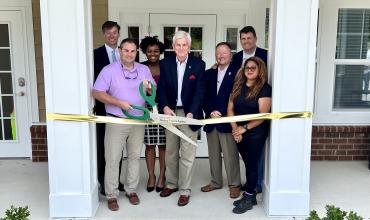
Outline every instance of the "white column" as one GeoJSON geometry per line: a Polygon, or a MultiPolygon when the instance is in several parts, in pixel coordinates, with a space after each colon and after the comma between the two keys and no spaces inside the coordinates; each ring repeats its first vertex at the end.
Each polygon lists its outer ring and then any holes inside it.
{"type": "MultiPolygon", "coordinates": [[[[89,114],[92,108],[92,101],[90,90],[93,81],[92,54],[92,43],[91,0],[41,0],[41,14],[44,72],[45,79],[46,113],[60,113],[89,114]]],[[[47,120],[49,174],[49,201],[50,217],[93,217],[98,207],[98,195],[96,175],[96,155],[94,135],[95,125],[84,123],[47,120]]]]}
{"type": "MultiPolygon", "coordinates": [[[[313,111],[315,67],[315,55],[317,24],[318,0],[272,0],[270,10],[271,14],[270,45],[270,72],[273,91],[272,112],[278,112],[313,111]]],[[[310,159],[312,118],[306,119],[295,119],[273,120],[271,126],[269,153],[267,159],[269,163],[266,169],[266,175],[264,189],[264,202],[265,210],[269,216],[309,215],[310,194],[309,190],[310,170],[310,159]]]]}

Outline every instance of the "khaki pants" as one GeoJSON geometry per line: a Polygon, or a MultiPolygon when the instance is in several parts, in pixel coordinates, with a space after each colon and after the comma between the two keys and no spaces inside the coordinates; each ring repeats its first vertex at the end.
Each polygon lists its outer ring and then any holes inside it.
{"type": "Polygon", "coordinates": [[[209,158],[211,175],[211,182],[210,184],[216,188],[222,188],[222,159],[221,154],[222,152],[226,173],[229,186],[240,186],[241,184],[240,174],[239,155],[237,147],[235,142],[231,133],[220,133],[215,129],[211,132],[207,133],[207,137],[209,158]]]}
{"type": "MultiPolygon", "coordinates": [[[[193,174],[193,167],[196,154],[196,147],[187,142],[171,132],[166,129],[166,178],[167,180],[166,187],[171,188],[180,188],[180,195],[190,195],[190,186],[193,174]]],[[[192,131],[188,125],[178,125],[177,128],[194,141],[196,142],[198,132],[192,131]]],[[[176,116],[185,116],[184,111],[182,110],[176,110],[176,116]]]]}
{"type": "MultiPolygon", "coordinates": [[[[107,198],[117,198],[119,194],[118,185],[119,167],[119,163],[122,157],[123,150],[127,150],[127,161],[126,172],[120,172],[127,174],[125,180],[124,185],[126,193],[129,194],[136,191],[139,181],[140,156],[144,138],[144,126],[136,125],[128,125],[106,124],[105,142],[105,158],[106,162],[105,173],[105,189],[107,198]]],[[[124,179],[122,175],[120,179],[124,179]]]]}

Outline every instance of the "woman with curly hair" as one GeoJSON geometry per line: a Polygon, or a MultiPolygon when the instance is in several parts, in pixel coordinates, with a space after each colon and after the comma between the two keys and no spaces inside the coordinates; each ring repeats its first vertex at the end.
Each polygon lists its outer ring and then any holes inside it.
{"type": "MultiPolygon", "coordinates": [[[[262,113],[266,113],[270,112],[271,104],[271,96],[272,88],[267,82],[267,73],[265,64],[263,60],[257,57],[249,57],[244,63],[242,67],[239,71],[235,79],[233,88],[228,105],[228,116],[251,114],[262,113]]],[[[233,212],[237,214],[243,213],[253,208],[253,205],[257,204],[255,191],[258,175],[258,158],[260,158],[269,130],[269,121],[263,120],[253,120],[255,121],[231,123],[233,136],[245,165],[247,183],[246,186],[246,190],[240,200],[234,201],[234,207],[233,212]]]]}
{"type": "MultiPolygon", "coordinates": [[[[162,126],[156,125],[147,125],[145,128],[144,144],[146,145],[145,155],[148,173],[149,176],[147,184],[147,191],[152,192],[155,188],[157,192],[162,191],[165,183],[165,147],[166,141],[165,132],[162,126]],[[154,173],[156,154],[156,146],[158,146],[160,171],[158,181],[156,185],[156,177],[154,173]]],[[[153,77],[157,84],[157,86],[160,76],[160,56],[164,51],[164,44],[158,40],[157,36],[152,37],[148,36],[141,40],[140,48],[147,58],[147,61],[141,63],[148,66],[153,77]]]]}

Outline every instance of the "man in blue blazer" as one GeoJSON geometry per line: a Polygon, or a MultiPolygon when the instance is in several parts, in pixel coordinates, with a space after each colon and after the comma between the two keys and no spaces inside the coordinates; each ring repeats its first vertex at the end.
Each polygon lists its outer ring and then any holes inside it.
{"type": "MultiPolygon", "coordinates": [[[[241,186],[239,159],[239,155],[237,147],[233,137],[231,133],[232,129],[230,123],[225,123],[221,124],[207,125],[203,128],[207,135],[208,148],[211,176],[211,180],[209,184],[202,187],[201,192],[208,192],[222,188],[222,154],[224,162],[229,188],[229,194],[231,198],[236,198],[240,196],[240,184],[241,186]]],[[[227,115],[227,108],[231,92],[233,87],[234,79],[238,69],[234,68],[230,64],[232,56],[230,43],[222,42],[216,45],[216,60],[218,65],[217,68],[210,68],[205,73],[205,93],[203,109],[207,118],[219,118],[227,115]]]]}
{"type": "MultiPolygon", "coordinates": [[[[199,119],[203,118],[202,106],[204,93],[204,80],[205,62],[189,54],[191,43],[191,38],[188,32],[178,31],[173,35],[173,48],[175,52],[176,56],[169,56],[162,60],[160,64],[160,78],[157,91],[157,100],[160,111],[167,115],[180,116],[199,119]]],[[[184,206],[188,204],[190,196],[190,185],[193,174],[193,167],[196,154],[196,147],[185,141],[166,129],[166,177],[167,181],[164,189],[159,196],[166,197],[180,189],[180,196],[178,200],[178,206],[184,206]]],[[[178,125],[177,128],[194,141],[196,142],[200,126],[178,125]]]]}
{"type": "MultiPolygon", "coordinates": [[[[117,22],[111,21],[106,21],[102,26],[102,31],[105,42],[105,44],[98,48],[94,49],[94,83],[103,68],[107,65],[120,59],[118,48],[118,42],[120,27],[117,22]]],[[[96,125],[97,147],[97,165],[98,181],[100,185],[100,193],[105,195],[104,181],[105,171],[105,157],[104,148],[105,124],[97,123],[96,125]]],[[[103,103],[95,99],[94,113],[97,115],[106,116],[105,107],[103,103]]],[[[119,189],[122,191],[124,186],[120,183],[119,189]]]]}
{"type": "MultiPolygon", "coordinates": [[[[231,65],[235,68],[239,69],[242,65],[244,61],[250,57],[255,56],[261,58],[265,63],[267,67],[268,55],[267,50],[260,48],[256,46],[257,38],[255,30],[252,26],[246,26],[239,31],[240,37],[240,42],[243,49],[243,50],[237,53],[233,56],[233,59],[231,65]]],[[[264,158],[265,154],[263,149],[263,153],[262,153],[258,163],[258,179],[256,188],[256,192],[258,193],[262,192],[262,184],[264,172],[264,158]]],[[[244,187],[241,188],[244,189],[244,187]]]]}

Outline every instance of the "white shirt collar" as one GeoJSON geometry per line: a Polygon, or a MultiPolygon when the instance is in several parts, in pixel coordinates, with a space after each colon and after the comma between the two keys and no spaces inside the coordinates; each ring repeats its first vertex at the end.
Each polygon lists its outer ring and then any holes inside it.
{"type": "Polygon", "coordinates": [[[176,55],[176,62],[178,65],[181,64],[186,64],[188,59],[188,55],[185,60],[185,61],[181,63],[178,59],[176,55]]]}

